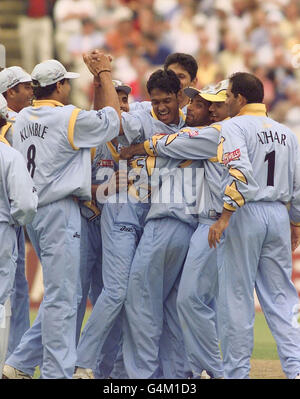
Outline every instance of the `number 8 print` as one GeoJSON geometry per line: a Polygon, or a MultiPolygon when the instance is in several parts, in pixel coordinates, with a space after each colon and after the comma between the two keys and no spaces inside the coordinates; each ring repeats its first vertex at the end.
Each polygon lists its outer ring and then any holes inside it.
{"type": "Polygon", "coordinates": [[[36,167],[36,165],[34,161],[35,159],[36,153],[36,149],[35,145],[30,145],[27,152],[27,167],[28,171],[33,179],[34,175],[34,174],[36,167]]]}

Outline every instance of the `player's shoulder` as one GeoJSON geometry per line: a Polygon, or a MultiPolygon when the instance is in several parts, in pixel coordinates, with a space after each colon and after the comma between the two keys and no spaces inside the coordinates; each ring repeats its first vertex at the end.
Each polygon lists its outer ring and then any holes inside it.
{"type": "Polygon", "coordinates": [[[22,158],[22,155],[17,150],[10,146],[0,141],[0,151],[1,157],[3,157],[5,159],[6,163],[14,162],[17,160],[22,158]]]}

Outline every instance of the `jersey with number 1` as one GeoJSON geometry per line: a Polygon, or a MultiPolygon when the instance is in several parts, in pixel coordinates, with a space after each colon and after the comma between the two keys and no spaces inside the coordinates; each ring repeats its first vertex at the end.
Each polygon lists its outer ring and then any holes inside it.
{"type": "Polygon", "coordinates": [[[66,106],[54,100],[40,100],[35,102],[34,106],[25,108],[19,112],[15,120],[13,136],[13,145],[24,157],[27,163],[27,167],[35,183],[39,198],[39,207],[69,196],[75,196],[81,200],[91,200],[91,154],[90,149],[115,138],[119,133],[120,121],[117,113],[112,107],[106,107],[98,111],[87,111],[81,110],[71,105],[66,106]]]}
{"type": "Polygon", "coordinates": [[[236,117],[230,119],[222,125],[218,153],[218,158],[229,170],[230,179],[224,193],[224,208],[233,211],[251,201],[278,201],[290,205],[290,220],[296,223],[300,223],[300,157],[299,146],[297,138],[289,128],[267,117],[264,104],[247,104],[236,117]]]}

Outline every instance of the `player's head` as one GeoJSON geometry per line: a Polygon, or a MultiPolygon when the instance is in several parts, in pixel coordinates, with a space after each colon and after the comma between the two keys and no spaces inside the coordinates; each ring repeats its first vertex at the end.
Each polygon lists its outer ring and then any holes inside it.
{"type": "MultiPolygon", "coordinates": [[[[197,83],[197,76],[198,66],[197,62],[194,57],[188,54],[182,53],[171,53],[166,59],[164,65],[164,70],[173,70],[176,74],[180,81],[181,89],[183,89],[190,86],[195,87],[197,83]]],[[[183,103],[189,103],[187,98],[182,91],[179,95],[183,97],[180,99],[181,105],[186,105],[183,103]]]]}
{"type": "Polygon", "coordinates": [[[0,73],[0,91],[4,96],[6,98],[8,105],[13,111],[18,112],[25,107],[30,106],[32,102],[33,96],[33,92],[31,84],[31,76],[20,67],[18,66],[14,66],[7,68],[3,69],[0,73]]]}
{"type": "Polygon", "coordinates": [[[4,126],[7,122],[8,116],[7,102],[5,98],[1,93],[0,95],[0,127],[4,126]]]}
{"type": "Polygon", "coordinates": [[[226,119],[229,115],[228,107],[226,103],[226,91],[229,85],[229,80],[227,79],[219,82],[215,85],[211,85],[206,87],[201,90],[201,96],[207,100],[212,102],[211,103],[209,110],[211,114],[211,118],[212,122],[218,122],[226,119]]]}
{"type": "Polygon", "coordinates": [[[128,112],[129,112],[129,108],[128,97],[131,91],[131,90],[130,86],[127,85],[118,80],[114,80],[112,81],[116,91],[119,99],[120,107],[121,111],[128,112]]]}
{"type": "Polygon", "coordinates": [[[241,108],[247,104],[256,103],[262,103],[264,96],[264,88],[262,83],[259,78],[252,74],[244,72],[238,72],[230,76],[229,80],[229,84],[228,88],[226,92],[226,103],[229,109],[229,115],[232,117],[236,115],[240,112],[241,108]]]}
{"type": "Polygon", "coordinates": [[[36,65],[31,74],[32,79],[34,96],[37,100],[44,99],[53,99],[58,101],[65,105],[69,103],[70,87],[69,79],[78,78],[80,75],[77,73],[72,72],[68,72],[65,68],[59,61],[52,59],[53,60],[48,60],[36,65]]]}
{"type": "Polygon", "coordinates": [[[187,126],[195,127],[198,126],[208,126],[211,122],[209,109],[211,104],[212,103],[201,96],[201,90],[192,87],[184,88],[184,92],[190,100],[190,102],[187,108],[186,121],[185,121],[187,126]]]}
{"type": "Polygon", "coordinates": [[[164,70],[160,69],[152,73],[147,82],[147,88],[155,115],[161,121],[166,124],[179,124],[179,101],[178,94],[180,90],[180,82],[175,73],[171,70],[164,70]]]}

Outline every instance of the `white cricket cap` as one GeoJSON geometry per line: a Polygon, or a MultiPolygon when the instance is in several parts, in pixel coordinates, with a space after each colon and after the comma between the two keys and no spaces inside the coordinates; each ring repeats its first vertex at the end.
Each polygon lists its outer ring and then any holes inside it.
{"type": "Polygon", "coordinates": [[[184,89],[184,92],[188,97],[192,98],[196,95],[200,95],[203,98],[208,101],[215,102],[225,102],[226,98],[226,91],[229,85],[229,81],[230,80],[226,79],[219,82],[215,85],[211,85],[207,86],[200,90],[196,89],[197,88],[189,87],[184,89]]]}
{"type": "Polygon", "coordinates": [[[50,59],[52,60],[47,60],[35,66],[31,74],[32,80],[37,80],[41,87],[45,87],[53,84],[63,79],[69,79],[78,78],[80,75],[74,72],[68,72],[62,64],[58,60],[50,59]]]}
{"type": "Polygon", "coordinates": [[[118,91],[123,91],[128,95],[129,95],[131,91],[131,87],[125,84],[118,80],[112,80],[114,86],[117,92],[118,91]]]}
{"type": "Polygon", "coordinates": [[[0,118],[2,118],[6,120],[8,120],[8,113],[7,102],[5,98],[1,93],[0,96],[0,118]]]}
{"type": "Polygon", "coordinates": [[[13,66],[8,68],[6,68],[14,72],[19,81],[19,83],[24,83],[31,82],[32,80],[30,74],[28,73],[22,68],[18,66],[13,66]]]}
{"type": "Polygon", "coordinates": [[[0,73],[0,92],[1,94],[6,92],[9,89],[15,86],[20,83],[20,81],[14,72],[8,68],[4,68],[0,73]]]}

